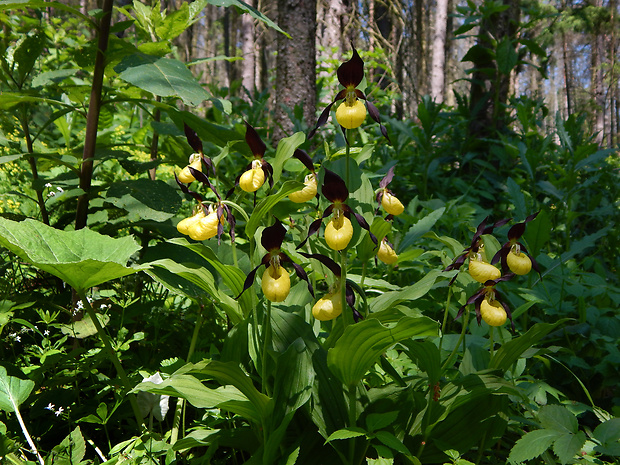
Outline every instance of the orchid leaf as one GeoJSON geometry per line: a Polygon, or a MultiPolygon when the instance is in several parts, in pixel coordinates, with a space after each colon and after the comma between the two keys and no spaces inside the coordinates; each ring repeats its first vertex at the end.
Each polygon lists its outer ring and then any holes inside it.
{"type": "Polygon", "coordinates": [[[350,386],[354,385],[360,381],[371,367],[375,364],[383,352],[401,340],[430,336],[436,336],[438,330],[437,323],[428,317],[404,317],[391,327],[385,326],[375,319],[369,319],[347,327],[343,334],[332,349],[328,353],[328,365],[331,370],[345,385],[350,386]]]}
{"type": "Polygon", "coordinates": [[[255,232],[265,216],[272,210],[274,206],[290,193],[298,191],[304,187],[303,183],[296,181],[286,181],[277,193],[272,194],[260,201],[254,210],[246,226],[245,231],[248,237],[253,237],[255,232]]]}

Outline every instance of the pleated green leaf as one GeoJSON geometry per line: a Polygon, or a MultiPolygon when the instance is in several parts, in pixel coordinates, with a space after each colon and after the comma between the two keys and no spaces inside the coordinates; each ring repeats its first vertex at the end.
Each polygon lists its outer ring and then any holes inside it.
{"type": "Polygon", "coordinates": [[[245,230],[247,237],[253,237],[256,230],[261,223],[263,219],[275,206],[280,201],[291,193],[299,190],[303,188],[304,184],[298,181],[285,181],[282,185],[279,191],[261,200],[255,208],[246,226],[245,230]]]}
{"type": "Polygon", "coordinates": [[[437,322],[427,317],[404,317],[391,327],[385,326],[375,319],[370,319],[348,326],[342,336],[328,353],[328,365],[330,369],[345,385],[350,386],[358,383],[386,350],[401,340],[413,338],[418,338],[437,335],[438,329],[437,322]]]}

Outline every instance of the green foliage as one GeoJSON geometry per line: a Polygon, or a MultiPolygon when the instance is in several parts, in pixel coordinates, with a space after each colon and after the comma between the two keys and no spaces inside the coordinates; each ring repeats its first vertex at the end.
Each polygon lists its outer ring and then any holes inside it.
{"type": "MultiPolygon", "coordinates": [[[[612,463],[619,455],[618,398],[612,393],[618,382],[619,290],[617,276],[617,167],[611,152],[597,148],[582,116],[557,117],[553,135],[542,129],[548,111],[543,101],[515,97],[505,102],[508,121],[482,141],[470,132],[476,110],[460,94],[453,109],[422,98],[415,122],[382,116],[394,146],[388,145],[372,122],[348,131],[346,144],[339,129],[328,124],[310,141],[299,121],[295,133],[271,147],[244,141],[247,121],[267,141],[269,125],[265,94],[250,103],[226,99],[226,89],[205,89],[174,53],[174,39],[199,17],[206,0],[168,11],[136,1],[120,9],[128,20],[112,26],[113,33],[124,31],[132,38],[110,36],[92,176],[85,180],[82,157],[86,139],[96,42],[82,30],[92,25],[91,17],[51,1],[2,4],[0,18],[6,33],[1,52],[0,149],[2,273],[0,277],[0,410],[0,458],[25,464],[32,449],[41,463],[197,464],[201,463],[334,464],[575,462],[612,463]],[[488,261],[509,242],[520,242],[541,269],[495,283],[493,294],[511,309],[515,330],[474,320],[481,308],[471,300],[486,289],[463,268],[448,266],[465,251],[471,261],[481,249],[488,261]],[[176,225],[200,211],[219,212],[221,228],[207,242],[181,237],[176,225]],[[290,291],[283,301],[270,302],[255,282],[271,263],[290,272],[290,291]],[[353,219],[352,239],[342,252],[329,249],[322,232],[339,207],[353,219]],[[237,183],[253,158],[272,175],[255,193],[242,192],[237,183]],[[343,314],[330,321],[315,320],[311,310],[319,298],[340,291],[343,314]],[[310,168],[318,177],[319,195],[304,203],[293,203],[287,196],[301,189],[310,168]],[[205,156],[191,184],[175,181],[192,152],[205,156]],[[403,214],[389,217],[380,205],[387,188],[406,206],[403,214]],[[377,246],[385,237],[399,254],[395,265],[377,261],[377,246]],[[87,227],[75,230],[78,204],[90,182],[87,227]],[[471,244],[476,225],[488,216],[487,225],[512,216],[513,223],[485,231],[471,244]],[[47,20],[23,13],[52,5],[68,15],[47,20]],[[510,228],[539,211],[516,240],[510,228]],[[143,397],[158,404],[160,417],[139,407],[143,397]],[[328,183],[328,169],[343,180],[347,193],[328,183]],[[313,164],[300,162],[299,148],[309,154],[313,164]],[[271,228],[282,223],[282,239],[271,228]]],[[[501,80],[523,63],[527,53],[544,56],[542,44],[522,36],[478,43],[464,57],[492,80],[501,80]]],[[[459,9],[466,19],[458,34],[464,34],[506,9],[502,2],[469,3],[459,9]]],[[[397,96],[364,80],[365,92],[383,113],[397,96]]],[[[209,4],[238,8],[279,31],[262,13],[240,1],[213,1],[209,4]]],[[[390,72],[382,54],[360,52],[367,64],[390,72]]],[[[331,78],[322,78],[323,90],[333,96],[331,78]]]]}

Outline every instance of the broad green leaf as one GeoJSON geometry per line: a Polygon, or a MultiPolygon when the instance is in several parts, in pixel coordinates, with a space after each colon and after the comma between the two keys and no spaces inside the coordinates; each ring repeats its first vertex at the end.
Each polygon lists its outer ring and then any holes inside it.
{"type": "MultiPolygon", "coordinates": [[[[85,338],[97,334],[97,330],[89,314],[85,314],[81,320],[75,321],[69,324],[59,326],[62,333],[73,337],[79,339],[85,338]]],[[[107,315],[101,314],[96,314],[96,315],[101,327],[105,327],[111,318],[107,315]]]]}
{"type": "Polygon", "coordinates": [[[366,433],[364,429],[357,427],[348,427],[336,431],[329,436],[324,443],[328,443],[335,440],[349,439],[366,435],[366,433]]]}
{"type": "Polygon", "coordinates": [[[562,464],[565,464],[570,462],[578,455],[585,443],[586,439],[585,432],[579,431],[575,434],[566,434],[556,440],[553,445],[553,449],[562,464]]]}
{"type": "Polygon", "coordinates": [[[46,462],[55,465],[73,465],[82,463],[86,450],[85,441],[78,426],[58,445],[53,448],[50,457],[53,457],[53,462],[46,462]]]}
{"type": "Polygon", "coordinates": [[[302,132],[297,132],[291,136],[284,138],[279,141],[276,149],[275,158],[271,164],[273,168],[273,178],[274,184],[278,185],[282,171],[283,166],[286,160],[292,157],[295,151],[305,140],[305,134],[302,132]]]}
{"type": "Polygon", "coordinates": [[[566,323],[567,319],[562,319],[553,324],[549,323],[538,323],[531,327],[525,334],[506,343],[495,353],[490,362],[489,369],[499,369],[503,371],[509,370],[512,364],[517,361],[520,356],[527,350],[532,347],[541,339],[560,325],[566,323]]]}
{"type": "Polygon", "coordinates": [[[403,341],[403,343],[407,349],[407,353],[414,363],[423,371],[427,373],[429,384],[434,385],[438,382],[441,375],[441,360],[439,350],[436,345],[429,341],[403,341]]]}
{"type": "Polygon", "coordinates": [[[519,219],[525,219],[526,215],[525,197],[520,188],[518,184],[510,177],[507,182],[507,186],[508,192],[515,208],[516,217],[519,219]]]}
{"type": "Polygon", "coordinates": [[[35,384],[31,379],[24,380],[8,375],[6,369],[0,365],[0,409],[7,412],[13,412],[17,411],[19,407],[29,396],[35,384]]]}
{"type": "Polygon", "coordinates": [[[249,13],[253,17],[263,22],[268,26],[273,29],[285,35],[290,38],[289,34],[284,31],[274,22],[267,17],[262,13],[255,8],[240,0],[208,0],[208,3],[212,5],[224,7],[229,7],[233,6],[236,7],[244,12],[249,13]]]}
{"type": "Polygon", "coordinates": [[[158,96],[165,97],[180,97],[186,105],[196,106],[210,97],[207,91],[201,86],[193,75],[180,60],[137,53],[126,57],[113,69],[119,73],[119,78],[139,88],[158,96]]]}
{"type": "Polygon", "coordinates": [[[210,361],[200,368],[198,372],[213,378],[223,385],[232,385],[247,397],[256,409],[261,419],[266,419],[271,413],[273,409],[273,405],[270,398],[258,391],[255,387],[250,377],[243,372],[237,363],[231,362],[210,361]]]}
{"type": "Polygon", "coordinates": [[[518,62],[518,56],[513,43],[509,38],[505,37],[500,43],[497,48],[496,53],[496,59],[498,70],[503,74],[508,75],[517,64],[518,62]]]}
{"type": "Polygon", "coordinates": [[[401,290],[387,292],[373,300],[370,306],[371,308],[371,313],[375,313],[386,310],[404,301],[413,301],[425,295],[433,286],[438,278],[442,276],[442,272],[438,270],[432,270],[417,282],[401,290]]]}
{"type": "Polygon", "coordinates": [[[238,301],[243,311],[244,316],[248,315],[252,309],[251,294],[248,292],[241,294],[243,286],[246,276],[240,269],[234,266],[222,263],[212,249],[201,243],[190,243],[184,238],[177,238],[169,241],[169,243],[183,246],[203,257],[220,275],[224,282],[233,293],[235,298],[240,295],[238,301]]]}
{"type": "Polygon", "coordinates": [[[255,232],[265,216],[272,210],[277,203],[291,193],[299,190],[304,187],[304,183],[290,180],[283,183],[279,191],[261,200],[254,209],[246,226],[245,231],[248,237],[253,237],[255,232]]]}
{"type": "Polygon", "coordinates": [[[175,374],[158,385],[152,382],[142,382],[135,387],[131,392],[139,392],[143,391],[161,395],[166,395],[183,398],[197,408],[219,408],[240,415],[250,421],[256,423],[260,423],[260,416],[257,410],[248,399],[235,386],[221,386],[215,389],[209,388],[192,375],[182,374],[175,374]]]}
{"type": "MultiPolygon", "coordinates": [[[[363,262],[370,260],[371,258],[375,256],[378,249],[368,234],[366,234],[364,238],[357,247],[358,258],[363,262]]],[[[379,216],[374,218],[370,228],[370,230],[379,242],[388,234],[391,228],[391,223],[379,216]]]]}
{"type": "Polygon", "coordinates": [[[412,455],[405,445],[391,433],[387,431],[378,431],[376,434],[376,438],[384,444],[394,450],[400,453],[408,456],[412,455]]]}
{"type": "Polygon", "coordinates": [[[398,416],[399,412],[397,411],[390,411],[392,412],[378,413],[373,413],[369,414],[366,418],[366,426],[369,432],[373,432],[384,428],[390,425],[395,421],[398,416]]]}
{"type": "Polygon", "coordinates": [[[159,38],[165,41],[170,41],[176,38],[187,29],[189,25],[190,15],[189,7],[187,2],[183,2],[178,8],[172,11],[164,17],[162,23],[155,28],[155,32],[159,38]]]}
{"type": "Polygon", "coordinates": [[[415,223],[409,230],[399,245],[398,252],[406,250],[410,246],[419,238],[430,231],[435,224],[441,217],[445,211],[445,206],[433,211],[429,214],[415,223]]]}
{"type": "Polygon", "coordinates": [[[410,317],[404,317],[393,327],[385,326],[375,319],[368,319],[347,327],[344,333],[338,340],[335,345],[328,353],[328,365],[335,376],[348,386],[354,385],[360,381],[371,367],[386,350],[401,340],[437,335],[437,323],[429,318],[425,317],[414,318],[410,317]]]}
{"type": "Polygon", "coordinates": [[[168,184],[160,180],[136,179],[138,180],[120,181],[112,184],[106,193],[106,201],[111,203],[117,207],[127,210],[129,221],[136,222],[142,220],[151,220],[159,222],[165,221],[176,215],[181,205],[181,199],[177,194],[177,190],[173,188],[168,184]]]}
{"type": "Polygon", "coordinates": [[[554,441],[561,437],[563,434],[556,431],[542,429],[529,432],[517,441],[511,450],[509,456],[509,460],[512,462],[523,462],[534,459],[550,448],[554,441]]]}
{"type": "Polygon", "coordinates": [[[593,437],[604,445],[606,444],[620,441],[620,418],[613,418],[602,423],[595,428],[593,432],[593,437]]]}
{"type": "Polygon", "coordinates": [[[549,242],[552,225],[546,210],[542,210],[534,220],[528,224],[525,232],[524,237],[527,242],[528,250],[532,256],[536,257],[547,245],[549,242]]]}
{"type": "Polygon", "coordinates": [[[72,110],[72,106],[57,100],[38,97],[26,94],[6,92],[3,92],[0,96],[0,110],[8,110],[21,103],[33,103],[55,105],[66,107],[72,110]]]}
{"type": "Polygon", "coordinates": [[[76,231],[61,231],[34,220],[28,219],[22,222],[15,222],[0,217],[0,244],[31,264],[65,281],[79,293],[108,281],[138,272],[140,268],[131,268],[126,266],[131,256],[141,248],[132,237],[111,238],[86,228],[76,231]]]}
{"type": "Polygon", "coordinates": [[[217,301],[217,306],[224,310],[231,320],[231,324],[237,324],[243,320],[243,313],[238,302],[228,295],[220,290],[215,283],[214,277],[205,267],[192,263],[178,263],[171,259],[162,259],[147,263],[152,268],[146,273],[158,281],[171,291],[191,298],[199,301],[205,297],[205,292],[217,301]]]}
{"type": "Polygon", "coordinates": [[[546,405],[541,408],[538,415],[538,418],[543,428],[557,431],[563,433],[570,433],[575,434],[578,430],[578,421],[574,414],[563,406],[559,405],[546,405]]]}
{"type": "Polygon", "coordinates": [[[6,10],[25,9],[52,9],[64,11],[78,17],[85,22],[84,26],[94,29],[97,29],[97,25],[92,18],[84,14],[78,9],[71,6],[63,2],[49,1],[2,1],[0,4],[0,11],[6,10]]]}
{"type": "MultiPolygon", "coordinates": [[[[294,412],[306,403],[310,399],[315,376],[312,361],[312,353],[301,337],[295,340],[283,354],[279,355],[276,361],[276,368],[274,376],[274,389],[273,393],[274,405],[274,415],[279,414],[283,417],[289,413],[294,412]]],[[[281,418],[276,418],[277,422],[281,418]]]]}

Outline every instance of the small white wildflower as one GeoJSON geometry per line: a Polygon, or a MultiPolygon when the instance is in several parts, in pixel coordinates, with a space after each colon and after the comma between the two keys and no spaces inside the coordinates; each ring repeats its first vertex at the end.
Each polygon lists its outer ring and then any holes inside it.
{"type": "Polygon", "coordinates": [[[52,186],[52,184],[48,182],[48,184],[47,182],[44,186],[48,188],[51,188],[52,186]]]}
{"type": "Polygon", "coordinates": [[[78,302],[77,300],[76,306],[76,310],[80,310],[84,309],[84,305],[82,301],[80,299],[78,302]]]}
{"type": "Polygon", "coordinates": [[[47,407],[44,408],[48,410],[54,411],[54,409],[55,405],[51,403],[49,403],[47,407]]]}
{"type": "Polygon", "coordinates": [[[64,410],[62,407],[59,407],[57,411],[53,412],[57,415],[55,416],[60,416],[61,414],[64,410]]]}
{"type": "Polygon", "coordinates": [[[62,193],[63,191],[64,193],[64,189],[61,187],[57,187],[57,189],[56,187],[57,191],[62,193]]]}
{"type": "Polygon", "coordinates": [[[16,337],[15,335],[15,341],[17,342],[21,342],[21,338],[18,334],[16,337]]]}
{"type": "Polygon", "coordinates": [[[49,336],[50,332],[50,331],[46,329],[43,333],[44,336],[49,336]]]}
{"type": "Polygon", "coordinates": [[[53,192],[49,192],[47,195],[49,199],[49,197],[53,197],[57,194],[56,193],[52,191],[53,192]]]}

